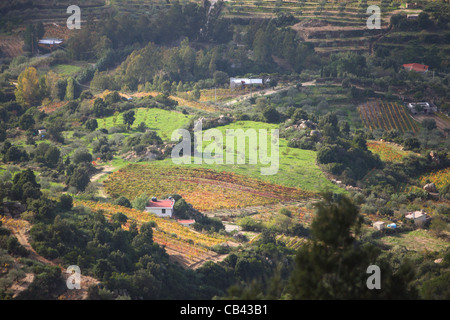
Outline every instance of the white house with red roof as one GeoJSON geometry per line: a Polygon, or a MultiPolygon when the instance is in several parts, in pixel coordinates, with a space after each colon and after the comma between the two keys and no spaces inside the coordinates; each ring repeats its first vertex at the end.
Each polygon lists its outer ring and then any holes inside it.
{"type": "Polygon", "coordinates": [[[413,71],[421,73],[425,73],[428,71],[429,67],[430,66],[426,65],[415,63],[412,63],[408,64],[403,64],[404,69],[408,71],[413,71]]]}
{"type": "Polygon", "coordinates": [[[194,219],[186,219],[184,220],[177,220],[177,222],[184,226],[190,227],[188,226],[190,226],[196,222],[194,219]]]}
{"type": "Polygon", "coordinates": [[[153,197],[148,203],[146,207],[145,206],[145,211],[153,213],[160,217],[172,217],[175,200],[170,198],[169,199],[161,200],[156,199],[158,198],[153,197]]]}

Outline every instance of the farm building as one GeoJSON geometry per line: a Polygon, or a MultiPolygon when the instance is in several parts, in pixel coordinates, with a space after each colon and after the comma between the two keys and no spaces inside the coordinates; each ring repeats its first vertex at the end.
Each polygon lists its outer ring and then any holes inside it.
{"type": "Polygon", "coordinates": [[[425,222],[427,217],[426,213],[422,210],[418,211],[416,211],[409,213],[406,215],[405,216],[406,219],[410,219],[413,220],[415,225],[421,225],[425,222]]]}
{"type": "Polygon", "coordinates": [[[418,16],[420,15],[416,14],[408,14],[407,17],[408,20],[414,20],[418,19],[418,16]]]}
{"type": "Polygon", "coordinates": [[[263,84],[263,79],[259,79],[239,78],[230,78],[230,88],[233,89],[237,87],[254,86],[262,86],[263,84]]]}
{"type": "Polygon", "coordinates": [[[403,64],[403,68],[408,71],[413,71],[421,73],[425,73],[428,72],[429,66],[421,64],[416,63],[412,63],[410,64],[403,64]]]}
{"type": "Polygon", "coordinates": [[[437,112],[437,107],[427,102],[418,102],[416,103],[408,103],[408,105],[407,106],[412,115],[413,114],[417,114],[421,113],[426,114],[431,114],[435,112],[437,112]]]}
{"type": "Polygon", "coordinates": [[[47,132],[47,130],[43,128],[42,129],[38,129],[38,137],[41,138],[45,138],[45,136],[47,132]]]}
{"type": "Polygon", "coordinates": [[[38,44],[42,47],[53,50],[54,49],[58,48],[63,42],[63,39],[55,38],[44,38],[40,40],[39,40],[38,44]]]}
{"type": "Polygon", "coordinates": [[[378,230],[382,230],[386,227],[386,223],[382,221],[377,221],[373,223],[373,225],[374,229],[378,230]]]}
{"type": "Polygon", "coordinates": [[[195,223],[195,220],[194,219],[190,219],[188,220],[177,220],[177,222],[184,226],[188,226],[187,227],[195,223]]]}
{"type": "Polygon", "coordinates": [[[405,8],[410,9],[415,9],[419,7],[418,4],[419,3],[406,3],[405,6],[405,8]]]}
{"type": "Polygon", "coordinates": [[[154,213],[155,214],[160,217],[172,217],[173,212],[173,208],[175,201],[174,199],[157,200],[157,198],[152,198],[148,203],[146,207],[145,206],[145,211],[154,213]]]}

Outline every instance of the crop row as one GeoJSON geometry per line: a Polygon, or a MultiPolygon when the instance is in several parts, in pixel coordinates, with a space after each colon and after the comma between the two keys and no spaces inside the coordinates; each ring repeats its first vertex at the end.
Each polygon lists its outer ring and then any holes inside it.
{"type": "Polygon", "coordinates": [[[392,103],[379,101],[371,101],[364,104],[359,107],[360,116],[365,127],[371,130],[378,129],[391,130],[395,129],[401,132],[411,131],[415,133],[418,129],[417,125],[406,112],[404,107],[396,103],[392,103]]]}
{"type": "Polygon", "coordinates": [[[135,221],[139,226],[143,223],[151,221],[155,222],[157,226],[155,229],[155,235],[158,235],[159,239],[165,239],[165,242],[172,242],[180,243],[180,242],[194,246],[206,249],[226,241],[225,237],[217,236],[213,236],[197,232],[195,232],[187,227],[183,226],[174,220],[159,217],[154,214],[147,212],[107,203],[102,203],[90,201],[76,201],[76,204],[87,207],[96,212],[102,212],[105,216],[110,217],[114,214],[119,212],[125,214],[130,220],[135,221]]]}
{"type": "Polygon", "coordinates": [[[277,237],[277,241],[283,242],[286,246],[288,248],[296,250],[305,242],[305,239],[304,238],[296,237],[291,237],[284,235],[280,235],[282,236],[277,237]]]}
{"type": "Polygon", "coordinates": [[[450,168],[446,168],[437,171],[422,175],[419,179],[419,182],[423,185],[429,181],[435,184],[438,190],[444,187],[448,184],[450,183],[450,168]]]}
{"type": "Polygon", "coordinates": [[[384,142],[378,141],[368,141],[367,144],[368,149],[373,153],[377,154],[379,155],[381,160],[383,161],[392,162],[397,162],[401,161],[404,156],[408,155],[408,152],[400,150],[398,147],[395,147],[384,142]]]}
{"type": "Polygon", "coordinates": [[[169,194],[178,194],[200,211],[209,211],[217,209],[239,208],[253,206],[265,205],[290,200],[302,200],[312,196],[311,193],[295,188],[291,188],[273,184],[228,172],[221,172],[200,168],[168,166],[136,165],[132,164],[114,173],[104,182],[106,191],[113,197],[124,196],[133,199],[143,193],[152,196],[160,197],[169,194]]]}

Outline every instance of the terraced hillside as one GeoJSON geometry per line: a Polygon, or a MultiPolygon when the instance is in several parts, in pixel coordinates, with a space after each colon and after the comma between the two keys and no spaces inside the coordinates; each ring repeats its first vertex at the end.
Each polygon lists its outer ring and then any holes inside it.
{"type": "MultiPolygon", "coordinates": [[[[209,249],[213,246],[227,243],[230,239],[216,235],[212,236],[196,232],[189,228],[183,226],[174,220],[160,218],[153,214],[112,204],[100,203],[89,201],[77,201],[75,205],[88,207],[95,212],[100,212],[109,218],[115,213],[120,212],[126,215],[130,222],[133,221],[139,226],[146,222],[153,221],[156,225],[153,231],[153,238],[155,242],[164,247],[171,259],[186,268],[194,268],[199,266],[204,262],[208,260],[213,260],[219,256],[209,249]]],[[[127,223],[123,228],[129,228],[127,223]]]]}
{"type": "Polygon", "coordinates": [[[32,0],[30,1],[16,1],[4,2],[0,7],[0,13],[8,18],[19,18],[23,21],[34,23],[38,21],[52,23],[66,24],[65,23],[70,14],[67,13],[67,8],[71,5],[75,4],[80,7],[82,15],[81,17],[82,21],[86,21],[87,17],[100,16],[105,13],[105,9],[109,6],[110,2],[109,0],[81,0],[74,3],[72,1],[62,0],[32,0]]]}
{"type": "Polygon", "coordinates": [[[373,44],[379,40],[389,29],[390,16],[401,12],[418,14],[421,9],[405,9],[403,4],[393,5],[385,1],[328,1],[324,0],[310,1],[303,0],[293,1],[238,0],[238,1],[226,1],[227,10],[225,16],[231,18],[278,18],[282,21],[283,16],[292,15],[298,22],[290,26],[298,32],[299,38],[306,41],[316,44],[316,52],[327,55],[336,52],[345,51],[372,52],[373,44]],[[370,15],[366,13],[369,5],[378,5],[381,10],[381,29],[368,29],[367,20],[370,15]]]}

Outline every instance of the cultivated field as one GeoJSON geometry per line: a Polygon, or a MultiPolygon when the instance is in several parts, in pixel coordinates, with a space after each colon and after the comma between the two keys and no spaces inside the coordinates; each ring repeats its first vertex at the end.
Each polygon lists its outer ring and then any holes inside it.
{"type": "MultiPolygon", "coordinates": [[[[170,111],[156,108],[140,108],[134,109],[135,113],[135,120],[131,128],[132,130],[137,128],[137,126],[143,121],[149,129],[155,131],[163,140],[168,141],[170,140],[172,132],[177,129],[185,127],[189,122],[192,116],[183,114],[179,112],[170,111]]],[[[99,128],[106,128],[106,129],[123,124],[123,113],[97,120],[99,128]]]]}
{"type": "Polygon", "coordinates": [[[144,165],[133,164],[123,168],[109,176],[104,183],[106,192],[114,198],[122,195],[132,199],[142,194],[146,194],[151,197],[155,196],[159,198],[169,194],[178,194],[200,211],[209,211],[219,209],[229,209],[277,203],[281,201],[302,200],[312,197],[313,193],[293,188],[267,183],[241,175],[224,172],[219,172],[202,168],[193,168],[178,166],[144,165]]]}
{"type": "Polygon", "coordinates": [[[431,119],[435,120],[437,129],[438,129],[443,132],[446,132],[446,130],[450,130],[450,118],[444,114],[442,113],[435,113],[437,114],[429,115],[416,115],[412,116],[415,120],[419,122],[419,123],[426,119],[431,119]]]}
{"type": "Polygon", "coordinates": [[[393,143],[382,141],[367,141],[367,147],[371,152],[379,155],[381,160],[385,162],[401,162],[404,157],[413,153],[408,151],[403,150],[403,147],[393,143]]]}
{"type": "Polygon", "coordinates": [[[421,252],[425,250],[434,251],[442,251],[448,249],[448,242],[432,236],[428,230],[420,229],[404,233],[399,233],[395,235],[391,236],[386,236],[382,238],[382,242],[392,246],[401,246],[407,248],[405,249],[421,252]]]}
{"type": "Polygon", "coordinates": [[[435,184],[438,190],[444,187],[448,184],[450,183],[450,168],[446,168],[426,174],[425,174],[419,177],[419,181],[421,185],[426,185],[427,181],[431,182],[435,184]]]}
{"type": "Polygon", "coordinates": [[[24,43],[22,39],[18,37],[12,36],[2,36],[4,35],[0,36],[0,50],[2,54],[6,57],[11,58],[22,55],[23,53],[22,46],[23,48],[24,43]]]}
{"type": "Polygon", "coordinates": [[[208,260],[212,260],[218,256],[215,252],[211,251],[210,248],[216,245],[231,243],[230,239],[216,235],[215,236],[196,232],[188,227],[184,227],[174,220],[161,218],[151,213],[110,204],[90,201],[76,201],[74,205],[87,207],[96,212],[100,212],[110,219],[113,214],[120,212],[124,214],[128,217],[128,221],[124,228],[128,228],[130,222],[135,221],[139,228],[142,223],[152,221],[156,222],[156,226],[153,230],[153,238],[155,242],[164,247],[166,251],[174,262],[175,261],[188,268],[193,268],[208,260]]]}
{"type": "Polygon", "coordinates": [[[419,129],[418,125],[407,112],[404,107],[398,103],[375,100],[377,101],[369,101],[363,104],[358,107],[361,119],[365,127],[371,130],[378,129],[390,130],[395,129],[401,132],[405,132],[410,131],[416,133],[419,129]]]}

